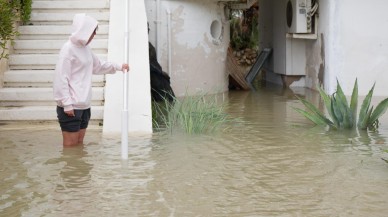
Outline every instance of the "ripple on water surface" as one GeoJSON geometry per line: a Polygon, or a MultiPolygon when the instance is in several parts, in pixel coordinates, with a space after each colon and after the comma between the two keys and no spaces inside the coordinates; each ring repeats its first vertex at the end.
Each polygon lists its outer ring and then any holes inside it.
{"type": "Polygon", "coordinates": [[[299,106],[298,101],[287,92],[272,90],[260,92],[230,92],[227,98],[228,113],[239,120],[214,135],[189,136],[179,133],[157,133],[146,136],[130,136],[129,141],[129,160],[124,162],[120,160],[120,138],[102,136],[100,130],[90,130],[86,136],[87,145],[62,149],[60,132],[56,127],[48,128],[44,126],[15,128],[0,125],[0,216],[276,216],[384,216],[388,211],[387,201],[388,195],[388,166],[381,158],[387,157],[388,120],[382,118],[379,132],[343,133],[333,132],[320,128],[314,128],[290,107],[299,106]]]}

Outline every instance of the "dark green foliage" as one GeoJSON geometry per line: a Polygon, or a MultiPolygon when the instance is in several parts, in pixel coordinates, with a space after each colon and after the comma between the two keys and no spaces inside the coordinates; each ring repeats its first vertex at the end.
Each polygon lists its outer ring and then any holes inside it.
{"type": "Polygon", "coordinates": [[[258,12],[255,8],[251,8],[246,10],[233,10],[231,14],[231,20],[230,24],[231,28],[230,34],[231,42],[231,47],[235,50],[242,50],[247,48],[256,49],[258,45],[259,32],[258,25],[258,12]]]}
{"type": "Polygon", "coordinates": [[[32,0],[0,0],[0,46],[1,48],[0,59],[8,57],[7,49],[7,45],[9,41],[12,43],[14,39],[18,34],[17,30],[15,28],[15,23],[20,21],[23,25],[28,22],[30,18],[31,10],[32,0]]]}
{"type": "Polygon", "coordinates": [[[31,9],[32,4],[32,0],[20,0],[20,6],[21,12],[20,17],[21,21],[23,24],[27,24],[27,23],[30,19],[31,12],[32,8],[31,9]]]}

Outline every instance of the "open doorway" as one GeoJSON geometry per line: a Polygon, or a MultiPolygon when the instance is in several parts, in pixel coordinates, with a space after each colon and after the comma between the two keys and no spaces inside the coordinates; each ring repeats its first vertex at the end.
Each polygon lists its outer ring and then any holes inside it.
{"type": "MultiPolygon", "coordinates": [[[[259,4],[257,0],[254,4],[247,8],[235,8],[231,7],[230,16],[230,44],[228,50],[227,66],[229,73],[229,90],[248,90],[252,87],[246,82],[245,77],[256,61],[258,57],[260,48],[259,45],[259,4]]],[[[263,80],[262,76],[257,76],[258,80],[263,80]]],[[[257,84],[262,82],[258,81],[257,84]]]]}

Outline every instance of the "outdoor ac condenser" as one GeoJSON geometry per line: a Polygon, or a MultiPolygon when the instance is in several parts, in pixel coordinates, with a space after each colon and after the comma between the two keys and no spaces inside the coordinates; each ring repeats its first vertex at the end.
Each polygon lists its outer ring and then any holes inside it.
{"type": "Polygon", "coordinates": [[[311,33],[312,26],[311,25],[311,16],[309,15],[311,8],[311,0],[288,0],[287,3],[286,9],[287,25],[288,29],[287,32],[290,33],[311,33]]]}

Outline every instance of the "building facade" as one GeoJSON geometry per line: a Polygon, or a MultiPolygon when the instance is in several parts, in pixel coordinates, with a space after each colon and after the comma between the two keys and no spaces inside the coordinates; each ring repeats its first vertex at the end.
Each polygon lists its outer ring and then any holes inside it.
{"type": "MultiPolygon", "coordinates": [[[[376,81],[374,96],[388,96],[387,90],[384,86],[388,81],[388,27],[388,14],[384,11],[388,6],[388,2],[380,0],[259,0],[259,49],[272,48],[272,55],[265,67],[267,82],[294,87],[304,87],[314,89],[321,83],[329,93],[334,93],[338,80],[346,94],[350,96],[356,77],[359,83],[359,95],[365,95],[376,81]],[[289,15],[290,11],[295,14],[306,12],[301,7],[309,3],[319,5],[312,21],[314,27],[309,34],[301,34],[290,31],[289,15]]],[[[152,120],[148,55],[148,41],[156,47],[158,59],[164,70],[170,75],[172,87],[178,97],[188,94],[203,93],[220,93],[228,90],[228,70],[226,66],[227,55],[230,39],[230,27],[229,14],[231,6],[248,7],[255,1],[249,0],[146,0],[144,1],[130,1],[129,58],[131,69],[129,83],[129,128],[131,132],[152,132],[152,120]],[[147,21],[150,26],[150,32],[147,31],[147,21]]],[[[0,120],[56,120],[50,85],[57,54],[60,46],[67,37],[72,18],[75,12],[72,4],[60,1],[36,1],[33,5],[33,14],[31,22],[38,25],[24,26],[19,28],[21,35],[16,42],[15,52],[10,56],[9,62],[3,61],[0,65],[0,120]],[[60,16],[43,11],[57,10],[60,2],[63,8],[60,16]],[[34,40],[34,43],[25,43],[24,39],[34,40]]],[[[100,38],[94,47],[111,61],[124,62],[124,27],[125,1],[110,0],[100,0],[93,3],[87,2],[79,5],[77,11],[86,11],[101,21],[100,38]]],[[[94,92],[96,97],[94,119],[104,121],[104,132],[121,132],[121,111],[123,98],[123,77],[120,72],[102,79],[96,78],[94,92]]]]}
{"type": "Polygon", "coordinates": [[[213,93],[223,92],[227,91],[228,83],[228,78],[226,73],[226,56],[229,43],[229,25],[226,14],[227,10],[225,3],[217,1],[201,0],[175,1],[145,0],[147,17],[150,27],[149,41],[154,45],[157,51],[159,61],[163,68],[171,77],[171,83],[176,95],[181,96],[188,94],[194,94],[198,92],[213,93]]]}
{"type": "Polygon", "coordinates": [[[345,0],[341,1],[329,0],[316,1],[319,5],[317,13],[315,39],[290,38],[288,34],[287,19],[287,3],[292,0],[260,0],[260,27],[261,35],[260,44],[264,47],[268,46],[274,48],[273,57],[267,68],[269,81],[282,84],[282,74],[291,77],[298,75],[303,75],[294,79],[289,86],[300,86],[315,89],[317,85],[322,84],[327,91],[331,93],[335,92],[337,79],[347,95],[350,95],[356,78],[358,79],[360,95],[365,95],[376,81],[374,96],[387,96],[388,94],[385,84],[388,80],[388,51],[388,43],[387,32],[388,16],[384,8],[388,7],[388,2],[381,0],[373,0],[369,1],[361,0],[345,0]]]}

